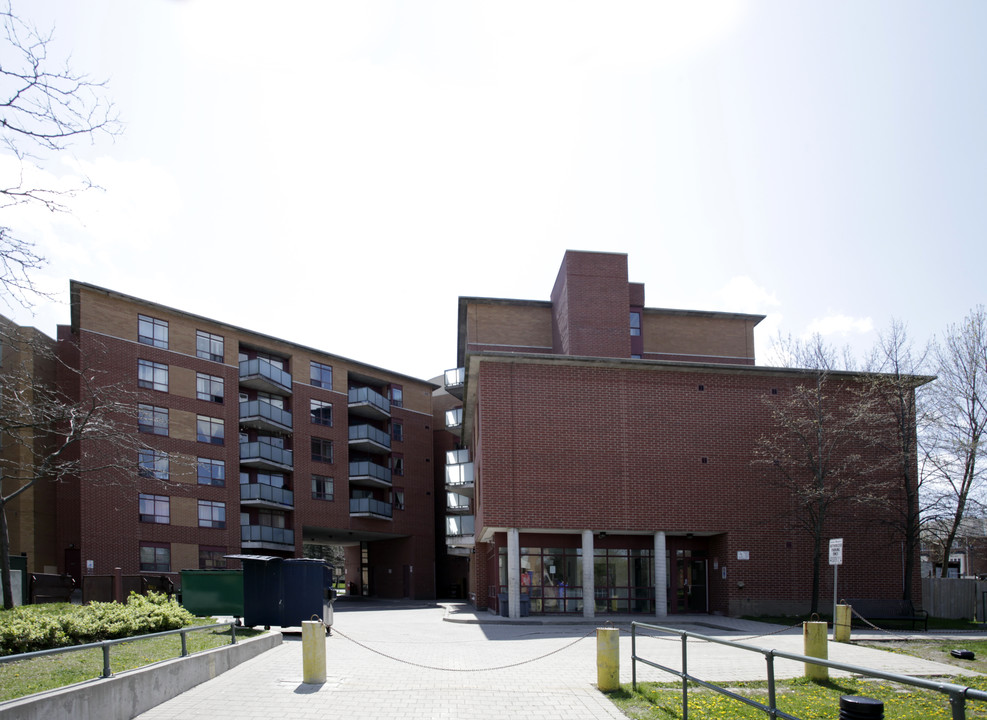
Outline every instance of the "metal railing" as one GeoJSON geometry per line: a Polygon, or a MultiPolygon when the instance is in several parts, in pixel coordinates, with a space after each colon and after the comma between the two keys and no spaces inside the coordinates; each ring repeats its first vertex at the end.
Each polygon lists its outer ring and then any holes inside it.
{"type": "Polygon", "coordinates": [[[377,500],[373,498],[351,498],[349,502],[350,514],[369,514],[381,517],[392,518],[392,504],[377,500]]]}
{"type": "Polygon", "coordinates": [[[241,383],[254,377],[261,378],[283,390],[290,392],[292,388],[292,377],[289,373],[274,366],[264,358],[256,358],[239,362],[239,378],[241,383]]]}
{"type": "Polygon", "coordinates": [[[368,404],[387,414],[390,414],[390,401],[382,395],[369,387],[358,387],[349,389],[348,394],[348,404],[352,405],[357,404],[368,404]]]}
{"type": "Polygon", "coordinates": [[[240,496],[241,502],[248,501],[265,501],[284,506],[293,506],[293,492],[287,489],[276,487],[262,483],[244,483],[240,485],[240,496]]]}
{"type": "Polygon", "coordinates": [[[688,683],[692,682],[762,711],[772,718],[785,718],[789,720],[801,719],[777,709],[774,659],[779,658],[818,665],[866,677],[876,678],[942,693],[949,697],[953,720],[962,720],[966,718],[965,705],[966,699],[987,701],[987,692],[959,685],[903,675],[777,650],[769,649],[668,627],[659,626],[635,621],[631,623],[632,653],[632,687],[637,690],[637,666],[638,662],[679,677],[682,681],[682,720],[688,720],[688,683]],[[764,655],[767,665],[768,706],[725,688],[703,680],[688,673],[688,638],[714,643],[764,655]],[[638,656],[637,651],[637,628],[680,636],[682,649],[682,670],[676,670],[638,656]]]}
{"type": "Polygon", "coordinates": [[[101,677],[108,678],[112,676],[110,660],[110,650],[115,645],[177,634],[181,635],[181,658],[189,655],[187,644],[187,633],[213,629],[221,627],[229,628],[231,636],[230,644],[237,644],[235,622],[196,626],[161,632],[79,645],[69,646],[5,656],[0,657],[0,664],[24,660],[51,655],[97,648],[102,648],[103,666],[101,677]]]}

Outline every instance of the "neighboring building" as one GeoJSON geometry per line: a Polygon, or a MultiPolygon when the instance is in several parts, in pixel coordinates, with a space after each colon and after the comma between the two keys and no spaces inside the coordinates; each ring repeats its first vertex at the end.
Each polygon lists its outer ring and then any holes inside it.
{"type": "MultiPolygon", "coordinates": [[[[805,371],[755,367],[753,329],[762,316],[646,308],[643,285],[628,282],[625,254],[567,252],[549,302],[460,298],[459,369],[446,374],[447,391],[462,399],[461,447],[448,456],[447,491],[472,498],[469,515],[449,514],[447,542],[450,548],[469,547],[471,589],[478,607],[498,608],[508,599],[512,617],[530,600],[531,612],[564,613],[636,612],[654,615],[695,612],[729,613],[804,612],[811,585],[811,538],[794,527],[791,496],[765,480],[766,470],[752,465],[755,441],[775,428],[767,398],[787,395],[809,376],[805,371]]],[[[840,592],[849,597],[894,597],[902,594],[901,551],[882,522],[892,518],[870,507],[849,508],[829,522],[831,537],[844,537],[844,563],[839,573],[840,592]]],[[[832,576],[826,572],[821,597],[832,597],[832,576]]],[[[844,374],[843,381],[852,385],[856,376],[844,374]]]]}
{"type": "MultiPolygon", "coordinates": [[[[138,395],[139,413],[134,429],[147,447],[134,461],[138,476],[125,485],[98,471],[83,472],[81,480],[59,489],[57,547],[76,550],[82,574],[108,574],[117,566],[125,573],[176,573],[182,569],[226,567],[225,554],[241,553],[301,557],[304,545],[345,545],[347,582],[357,592],[385,597],[434,598],[434,521],[431,383],[80,282],[71,283],[72,326],[59,327],[59,340],[65,348],[75,347],[75,367],[90,368],[138,395]]],[[[84,451],[83,464],[95,462],[84,451]]]]}

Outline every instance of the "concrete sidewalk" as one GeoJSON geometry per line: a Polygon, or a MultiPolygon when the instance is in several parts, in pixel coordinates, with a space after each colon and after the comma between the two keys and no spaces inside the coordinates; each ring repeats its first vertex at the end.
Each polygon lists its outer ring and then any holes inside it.
{"type": "MultiPolygon", "coordinates": [[[[423,606],[373,603],[337,605],[331,637],[327,638],[328,676],[325,685],[303,685],[300,637],[288,634],[280,646],[139,716],[143,720],[162,720],[177,717],[207,720],[282,717],[303,720],[328,717],[433,719],[469,717],[475,720],[518,717],[612,718],[624,717],[596,688],[595,628],[610,622],[621,628],[621,682],[631,682],[629,625],[631,616],[559,619],[540,617],[510,621],[457,604],[423,606]]],[[[768,625],[739,619],[704,615],[673,618],[675,627],[771,649],[802,653],[802,629],[768,625]]],[[[765,662],[758,656],[711,643],[689,642],[689,672],[711,680],[765,680],[765,662]]],[[[830,659],[857,665],[911,675],[960,675],[961,668],[854,645],[829,643],[830,659]]],[[[638,653],[670,667],[681,666],[681,641],[677,638],[639,637],[638,653]]],[[[778,659],[775,672],[778,678],[802,676],[803,664],[778,659]]],[[[638,667],[638,679],[668,681],[673,677],[648,667],[638,667]]]]}

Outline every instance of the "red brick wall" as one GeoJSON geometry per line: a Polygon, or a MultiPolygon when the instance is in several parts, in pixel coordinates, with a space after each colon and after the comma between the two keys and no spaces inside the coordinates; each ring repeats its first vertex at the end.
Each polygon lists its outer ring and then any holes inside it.
{"type": "Polygon", "coordinates": [[[554,353],[567,355],[602,357],[630,357],[629,315],[630,295],[627,279],[627,256],[618,254],[567,252],[565,256],[552,292],[554,353]]]}

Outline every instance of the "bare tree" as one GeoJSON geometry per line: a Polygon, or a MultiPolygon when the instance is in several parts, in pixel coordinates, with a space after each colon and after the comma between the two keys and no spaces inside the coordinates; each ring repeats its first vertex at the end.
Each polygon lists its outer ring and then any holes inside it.
{"type": "Polygon", "coordinates": [[[987,317],[983,306],[976,306],[960,325],[949,325],[942,341],[934,344],[932,350],[938,380],[929,388],[930,422],[925,435],[926,457],[934,481],[943,491],[942,499],[948,504],[950,510],[942,539],[942,557],[941,576],[946,576],[949,555],[965,517],[974,510],[983,511],[982,496],[985,486],[985,471],[980,461],[985,454],[984,434],[987,429],[987,317]]]}
{"type": "Polygon", "coordinates": [[[864,439],[874,420],[874,405],[854,376],[834,370],[841,360],[837,351],[816,335],[808,342],[790,338],[780,340],[781,357],[804,368],[804,373],[788,394],[766,396],[765,401],[769,408],[775,430],[760,437],[754,448],[754,463],[764,467],[767,479],[778,484],[790,493],[796,510],[795,521],[812,539],[812,565],[811,612],[817,612],[827,524],[832,514],[841,504],[870,502],[879,492],[863,482],[872,468],[863,455],[864,439]]]}
{"type": "Polygon", "coordinates": [[[923,483],[926,477],[920,470],[918,447],[919,427],[925,427],[925,416],[917,401],[917,390],[934,378],[921,374],[929,350],[915,351],[904,324],[893,319],[888,329],[879,334],[878,342],[866,364],[870,375],[866,376],[867,388],[880,422],[875,423],[869,441],[880,450],[880,462],[897,478],[882,500],[892,529],[900,539],[904,548],[903,599],[911,601],[913,584],[918,568],[918,553],[923,532],[923,518],[929,518],[928,506],[924,505],[923,483]]]}
{"type": "Polygon", "coordinates": [[[34,329],[5,325],[2,334],[3,366],[0,372],[0,446],[0,566],[4,608],[13,607],[7,509],[15,500],[47,483],[74,482],[95,475],[105,482],[133,483],[138,476],[156,477],[160,456],[155,454],[141,442],[137,430],[139,399],[134,391],[115,383],[109,383],[97,372],[86,367],[78,368],[63,359],[73,353],[58,352],[53,341],[34,329]]]}
{"type": "MultiPolygon", "coordinates": [[[[112,103],[106,98],[104,82],[96,81],[51,58],[49,52],[53,36],[51,32],[43,33],[19,17],[8,2],[0,11],[2,58],[0,65],[0,145],[16,160],[13,172],[0,179],[0,210],[22,205],[41,207],[51,212],[67,212],[66,201],[81,191],[94,186],[87,178],[72,186],[56,188],[32,180],[34,166],[41,163],[43,155],[64,150],[74,141],[84,138],[92,140],[99,134],[115,135],[121,130],[112,103]]],[[[35,244],[19,235],[8,225],[0,223],[0,286],[4,291],[1,295],[9,305],[14,302],[29,308],[37,291],[31,274],[47,263],[35,244]]]]}

